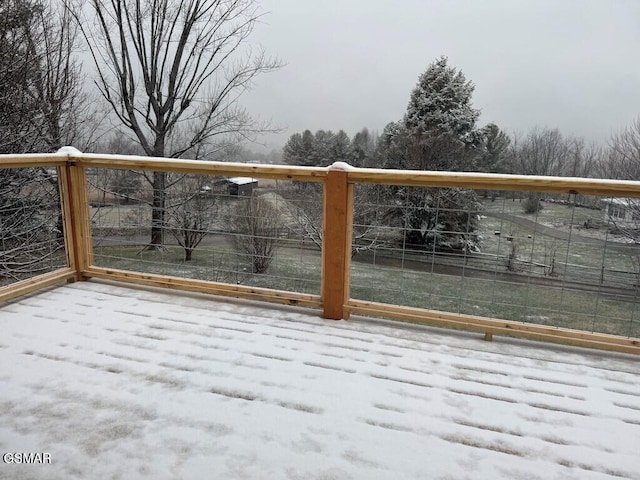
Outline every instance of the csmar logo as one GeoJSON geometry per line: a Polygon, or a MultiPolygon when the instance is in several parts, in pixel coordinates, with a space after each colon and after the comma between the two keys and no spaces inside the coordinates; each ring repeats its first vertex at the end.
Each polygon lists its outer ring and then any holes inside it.
{"type": "Polygon", "coordinates": [[[28,453],[16,452],[14,453],[4,453],[2,457],[3,462],[7,464],[51,464],[51,454],[46,452],[28,453]]]}

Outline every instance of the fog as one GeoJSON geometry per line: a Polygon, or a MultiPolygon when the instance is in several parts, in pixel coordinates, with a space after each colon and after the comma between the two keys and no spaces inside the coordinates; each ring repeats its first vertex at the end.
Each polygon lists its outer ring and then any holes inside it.
{"type": "Polygon", "coordinates": [[[261,0],[260,5],[265,14],[251,38],[253,47],[262,46],[268,54],[279,57],[286,65],[277,71],[258,78],[254,88],[241,99],[250,113],[281,128],[282,132],[262,137],[263,146],[249,146],[253,149],[281,148],[291,134],[307,129],[343,129],[351,136],[364,127],[380,132],[387,123],[402,118],[412,89],[429,64],[442,54],[449,58],[449,65],[461,70],[475,85],[474,106],[482,111],[479,125],[493,122],[509,133],[525,133],[533,127],[559,128],[563,134],[583,137],[588,142],[606,142],[611,133],[624,127],[640,114],[640,4],[637,0],[593,1],[546,0],[542,1],[490,0],[477,1],[387,0],[261,0]]]}

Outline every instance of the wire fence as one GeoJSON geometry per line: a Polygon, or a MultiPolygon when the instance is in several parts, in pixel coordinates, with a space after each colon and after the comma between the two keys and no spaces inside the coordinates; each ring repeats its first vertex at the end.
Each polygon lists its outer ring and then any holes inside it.
{"type": "Polygon", "coordinates": [[[304,293],[319,294],[321,280],[322,185],[289,181],[205,175],[164,174],[163,190],[154,190],[154,180],[158,180],[155,172],[101,169],[87,170],[95,266],[172,276],[304,293]]]}
{"type": "Polygon", "coordinates": [[[638,301],[640,278],[640,230],[631,225],[624,228],[612,221],[606,203],[611,200],[591,196],[547,195],[525,192],[493,192],[456,189],[358,185],[356,189],[351,268],[351,298],[407,306],[633,337],[640,336],[640,316],[638,301]]]}
{"type": "MultiPolygon", "coordinates": [[[[71,183],[84,166],[64,163],[67,223],[74,226],[68,236],[70,254],[81,269],[92,266],[257,288],[263,296],[267,289],[314,295],[326,305],[367,310],[366,301],[496,319],[639,338],[638,297],[640,283],[640,203],[634,200],[569,194],[478,190],[411,186],[425,181],[469,185],[471,177],[425,175],[418,178],[372,171],[330,172],[332,182],[321,182],[325,171],[264,168],[255,172],[274,179],[219,176],[223,173],[251,174],[252,168],[204,168],[192,161],[173,169],[166,161],[154,161],[162,172],[129,169],[124,160],[87,158],[87,179],[91,233],[84,228],[84,185],[75,191],[71,183]],[[348,276],[334,268],[344,261],[343,238],[352,238],[348,276]],[[339,187],[355,181],[353,204],[347,187],[339,187]],[[90,233],[93,252],[86,252],[85,235],[90,233]],[[353,206],[353,215],[344,216],[345,206],[353,206]]],[[[10,164],[0,171],[0,282],[7,285],[68,266],[64,245],[63,218],[56,168],[12,168],[10,164]]],[[[565,186],[560,179],[551,179],[542,187],[549,191],[580,191],[637,194],[636,185],[577,179],[565,186]]],[[[505,177],[485,178],[481,176],[472,180],[486,186],[505,184],[505,177]]],[[[339,319],[340,308],[327,314],[339,319]]],[[[370,311],[387,311],[373,304],[370,311]]]]}
{"type": "Polygon", "coordinates": [[[65,267],[67,263],[64,245],[63,225],[56,169],[38,168],[0,169],[0,286],[5,286],[65,267]]]}
{"type": "MultiPolygon", "coordinates": [[[[507,192],[357,184],[354,205],[350,297],[356,299],[632,337],[640,336],[638,293],[640,282],[640,254],[636,228],[621,229],[610,216],[605,199],[591,196],[547,195],[525,192],[507,192]]],[[[322,184],[275,180],[175,174],[166,174],[162,208],[154,207],[153,172],[99,169],[88,170],[94,261],[96,266],[320,295],[323,203],[322,184]],[[160,233],[161,241],[154,240],[153,225],[160,233]]]]}

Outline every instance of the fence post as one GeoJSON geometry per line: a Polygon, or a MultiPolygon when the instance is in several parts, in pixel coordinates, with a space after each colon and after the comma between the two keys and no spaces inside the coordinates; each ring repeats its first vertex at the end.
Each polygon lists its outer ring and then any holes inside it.
{"type": "Polygon", "coordinates": [[[349,297],[349,290],[353,212],[353,201],[354,195],[353,184],[348,183],[348,173],[349,165],[342,162],[336,162],[329,169],[324,185],[322,272],[322,285],[323,317],[329,319],[348,319],[348,313],[344,311],[344,306],[349,297]]]}
{"type": "Polygon", "coordinates": [[[65,248],[69,267],[75,270],[75,281],[84,280],[84,272],[89,265],[93,263],[93,252],[90,225],[90,216],[85,168],[77,164],[71,156],[82,153],[69,147],[64,147],[56,153],[69,155],[69,160],[65,166],[58,168],[59,185],[61,204],[63,216],[65,248]]]}

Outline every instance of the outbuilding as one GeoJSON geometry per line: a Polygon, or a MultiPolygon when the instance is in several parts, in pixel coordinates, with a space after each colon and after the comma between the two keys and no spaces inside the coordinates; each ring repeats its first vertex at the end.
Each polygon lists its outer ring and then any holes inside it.
{"type": "Polygon", "coordinates": [[[607,224],[611,223],[620,227],[636,227],[640,226],[640,200],[628,198],[606,198],[602,200],[604,216],[604,220],[607,224]]]}
{"type": "Polygon", "coordinates": [[[228,179],[228,186],[229,194],[235,196],[248,196],[252,195],[253,189],[258,187],[258,180],[254,178],[248,177],[233,177],[228,179]]]}

